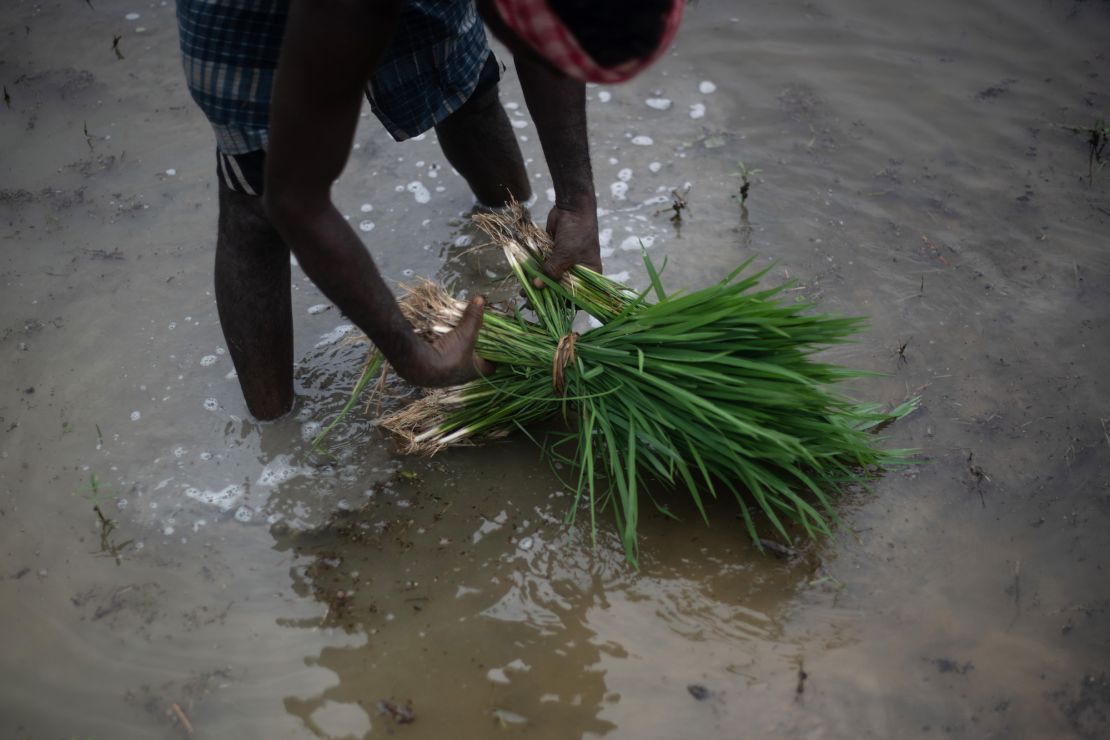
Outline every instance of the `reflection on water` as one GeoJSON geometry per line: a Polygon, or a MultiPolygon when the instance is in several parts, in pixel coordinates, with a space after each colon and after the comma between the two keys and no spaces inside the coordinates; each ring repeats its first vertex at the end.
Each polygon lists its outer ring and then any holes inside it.
{"type": "MultiPolygon", "coordinates": [[[[673,533],[673,523],[651,516],[644,526],[645,558],[642,574],[629,569],[615,540],[593,550],[588,532],[561,524],[568,498],[526,444],[512,443],[495,450],[468,452],[417,465],[371,491],[358,509],[338,513],[323,525],[306,531],[274,526],[275,549],[296,555],[290,574],[294,591],[323,604],[322,617],[278,622],[299,629],[338,629],[362,638],[354,645],[325,649],[308,663],[334,671],[339,681],[315,695],[286,697],[285,708],[319,736],[365,735],[375,726],[399,723],[388,707],[410,706],[421,735],[434,738],[450,731],[476,737],[500,727],[541,737],[602,735],[617,727],[605,717],[608,708],[624,703],[643,704],[654,691],[643,671],[660,670],[660,659],[680,662],[690,643],[725,645],[739,667],[750,661],[749,642],[769,643],[781,637],[777,618],[809,567],[765,568],[728,528],[698,529],[696,536],[673,533]],[[455,491],[479,479],[478,495],[458,496],[455,491]],[[495,481],[484,472],[496,463],[499,473],[495,481]]],[[[679,682],[665,689],[672,700],[696,702],[689,690],[707,680],[700,669],[683,678],[677,670],[668,678],[679,682]]]]}

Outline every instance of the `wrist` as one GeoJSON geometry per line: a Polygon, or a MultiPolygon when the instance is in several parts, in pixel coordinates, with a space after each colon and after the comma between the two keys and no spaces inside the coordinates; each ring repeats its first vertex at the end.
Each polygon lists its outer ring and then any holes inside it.
{"type": "Polygon", "coordinates": [[[391,328],[385,341],[377,345],[387,360],[399,376],[408,382],[419,385],[422,379],[418,377],[424,368],[423,353],[428,350],[427,342],[415,332],[406,320],[403,325],[395,325],[391,328]]]}

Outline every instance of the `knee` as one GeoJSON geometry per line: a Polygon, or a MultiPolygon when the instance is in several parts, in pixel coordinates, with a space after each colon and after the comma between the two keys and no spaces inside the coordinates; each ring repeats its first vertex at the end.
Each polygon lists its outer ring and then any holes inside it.
{"type": "Polygon", "coordinates": [[[222,227],[230,227],[238,231],[248,229],[253,231],[265,228],[270,228],[270,220],[265,206],[263,197],[250,195],[233,190],[227,186],[221,178],[217,178],[219,185],[219,216],[222,227]]]}

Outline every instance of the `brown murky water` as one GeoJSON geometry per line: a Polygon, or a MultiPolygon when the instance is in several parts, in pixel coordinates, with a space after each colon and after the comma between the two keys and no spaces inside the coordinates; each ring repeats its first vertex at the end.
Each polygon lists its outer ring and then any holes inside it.
{"type": "MultiPolygon", "coordinates": [[[[175,703],[200,737],[930,737],[1105,737],[1110,734],[1110,344],[1110,169],[1089,177],[1086,141],[1060,125],[1086,127],[1109,114],[1110,3],[1073,0],[969,3],[700,2],[693,6],[674,53],[632,85],[591,91],[592,143],[608,270],[640,285],[639,240],[668,260],[670,286],[710,282],[755,252],[831,310],[872,315],[872,329],[836,359],[890,374],[855,385],[859,397],[891,402],[921,393],[923,410],[889,430],[891,444],[921,448],[921,463],[844,502],[842,533],[790,561],[756,553],[723,502],[706,528],[687,510],[682,523],[645,519],[642,572],[631,572],[604,526],[596,549],[585,532],[562,526],[569,496],[526,441],[453,453],[428,461],[396,458],[365,418],[343,426],[334,441],[337,461],[321,468],[305,461],[306,439],[342,404],[364,349],[343,339],[345,321],[295,269],[300,401],[292,417],[266,426],[248,421],[216,321],[210,278],[215,212],[211,134],[187,95],[178,66],[172,3],[11,2],[0,10],[0,77],[11,99],[0,112],[0,348],[4,381],[0,386],[0,737],[151,738],[185,735],[175,703]],[[688,182],[690,207],[679,234],[658,210],[688,182]],[[756,170],[746,211],[738,209],[739,161],[756,170]],[[115,524],[105,536],[93,505],[115,524]]],[[[496,261],[464,254],[470,193],[446,165],[432,138],[394,146],[369,118],[337,195],[391,279],[434,274],[470,290],[498,272],[496,261]]],[[[543,211],[549,182],[512,72],[502,94],[518,124],[543,211]]]]}

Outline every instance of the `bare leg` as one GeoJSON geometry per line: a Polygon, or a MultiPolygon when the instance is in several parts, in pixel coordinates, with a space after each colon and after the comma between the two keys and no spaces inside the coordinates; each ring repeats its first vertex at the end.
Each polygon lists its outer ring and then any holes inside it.
{"type": "Polygon", "coordinates": [[[232,191],[219,179],[219,216],[215,268],[215,291],[220,322],[250,414],[261,420],[275,419],[289,411],[293,402],[293,337],[290,286],[290,252],[265,214],[262,199],[232,191]]]}
{"type": "Polygon", "coordinates": [[[494,87],[485,93],[470,100],[435,127],[442,151],[450,163],[464,178],[479,201],[488,207],[502,207],[514,198],[522,202],[531,198],[531,188],[519,146],[511,124],[494,87]]]}

